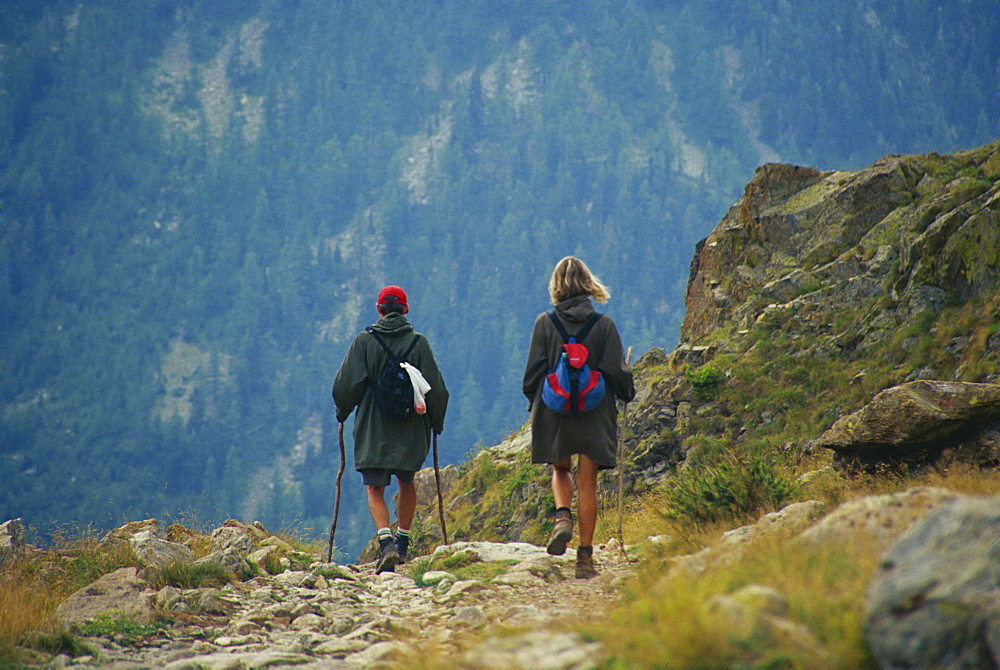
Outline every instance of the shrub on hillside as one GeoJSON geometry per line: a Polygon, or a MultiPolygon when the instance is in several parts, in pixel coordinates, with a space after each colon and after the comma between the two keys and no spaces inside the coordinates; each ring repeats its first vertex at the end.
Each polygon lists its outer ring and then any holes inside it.
{"type": "Polygon", "coordinates": [[[764,451],[752,450],[742,454],[728,453],[710,461],[680,469],[667,490],[667,507],[665,514],[672,518],[686,518],[697,523],[706,523],[725,520],[739,520],[775,510],[796,496],[799,488],[782,456],[764,451]]]}

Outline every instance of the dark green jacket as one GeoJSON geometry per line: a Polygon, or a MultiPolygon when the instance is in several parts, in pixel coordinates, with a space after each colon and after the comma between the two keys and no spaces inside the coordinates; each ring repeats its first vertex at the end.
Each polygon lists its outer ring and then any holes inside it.
{"type": "Polygon", "coordinates": [[[413,414],[404,418],[386,416],[375,405],[371,381],[377,378],[388,356],[372,335],[364,331],[355,338],[335,378],[333,393],[338,422],[344,422],[357,407],[354,429],[355,469],[376,468],[416,471],[422,468],[430,447],[431,431],[442,433],[449,395],[427,339],[417,333],[402,314],[388,314],[372,326],[395,355],[402,356],[415,336],[420,339],[406,360],[419,369],[431,387],[426,397],[427,411],[424,415],[413,414]]]}
{"type": "MultiPolygon", "coordinates": [[[[601,316],[582,343],[589,348],[588,365],[602,372],[606,386],[605,396],[593,410],[582,414],[563,415],[548,409],[541,400],[542,385],[545,375],[553,370],[562,350],[563,339],[547,314],[543,313],[537,317],[532,334],[523,380],[523,392],[530,402],[531,418],[532,463],[557,463],[574,454],[585,454],[602,469],[615,468],[617,445],[617,409],[614,398],[629,401],[633,399],[635,392],[632,372],[625,362],[619,334],[613,320],[606,314],[601,316]]],[[[575,335],[595,310],[588,296],[577,296],[564,300],[554,307],[569,335],[575,335]]]]}

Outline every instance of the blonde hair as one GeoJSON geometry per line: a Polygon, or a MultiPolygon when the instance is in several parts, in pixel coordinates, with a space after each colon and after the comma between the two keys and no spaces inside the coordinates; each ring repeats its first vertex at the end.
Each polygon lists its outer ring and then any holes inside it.
{"type": "Polygon", "coordinates": [[[552,304],[557,304],[562,301],[580,295],[586,295],[601,303],[605,303],[610,297],[610,291],[591,272],[585,263],[581,260],[568,255],[558,262],[553,271],[549,284],[549,291],[552,304]]]}

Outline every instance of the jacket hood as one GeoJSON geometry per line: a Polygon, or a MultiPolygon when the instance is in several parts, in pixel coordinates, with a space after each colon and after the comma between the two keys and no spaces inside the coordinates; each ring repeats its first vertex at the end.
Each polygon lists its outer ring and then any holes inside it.
{"type": "Polygon", "coordinates": [[[396,313],[391,313],[382,317],[376,323],[372,325],[373,330],[381,334],[392,335],[400,335],[414,330],[404,315],[396,313]]]}
{"type": "Polygon", "coordinates": [[[595,310],[588,295],[579,295],[564,300],[555,305],[556,312],[565,320],[572,323],[582,323],[593,314],[595,310]]]}

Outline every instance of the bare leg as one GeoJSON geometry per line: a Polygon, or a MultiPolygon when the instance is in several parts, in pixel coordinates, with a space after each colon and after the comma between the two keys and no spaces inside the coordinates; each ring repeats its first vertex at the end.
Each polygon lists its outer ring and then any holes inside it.
{"type": "Polygon", "coordinates": [[[412,522],[414,517],[417,497],[415,482],[406,483],[397,479],[399,486],[399,492],[397,500],[397,516],[398,526],[407,530],[411,528],[412,522]]]}
{"type": "Polygon", "coordinates": [[[552,489],[556,508],[566,508],[562,511],[557,511],[552,532],[546,546],[547,552],[551,555],[561,555],[565,552],[566,546],[572,537],[572,522],[569,510],[572,503],[574,486],[571,472],[572,464],[571,457],[553,464],[552,481],[552,489]]]}
{"type": "Polygon", "coordinates": [[[389,510],[384,498],[385,486],[370,486],[366,485],[367,500],[370,512],[377,529],[389,527],[390,523],[389,518],[389,510]]]}
{"type": "Polygon", "coordinates": [[[551,484],[556,508],[564,507],[571,508],[572,504],[574,486],[571,472],[572,464],[571,457],[557,463],[553,464],[553,468],[551,484]]]}
{"type": "Polygon", "coordinates": [[[598,465],[588,457],[582,454],[578,456],[577,487],[578,505],[577,514],[579,525],[579,545],[584,546],[592,546],[597,517],[597,483],[598,465]]]}

